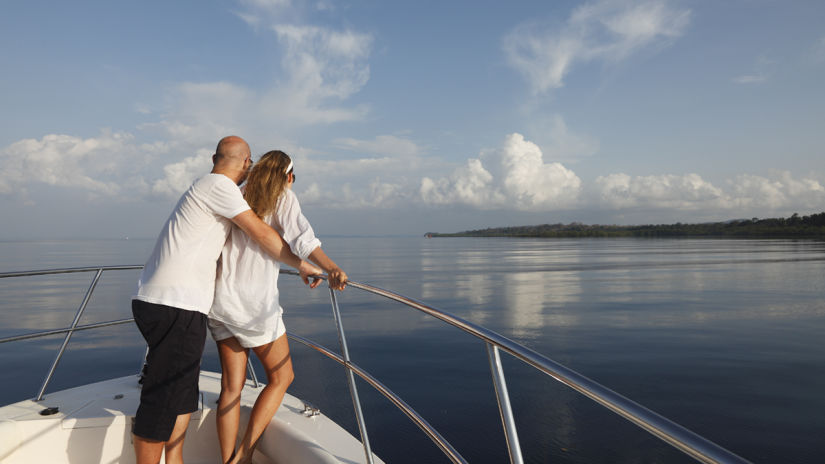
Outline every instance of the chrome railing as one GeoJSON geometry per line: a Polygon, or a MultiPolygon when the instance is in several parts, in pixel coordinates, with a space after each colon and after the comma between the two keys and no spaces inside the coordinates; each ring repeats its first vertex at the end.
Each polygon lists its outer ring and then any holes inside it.
{"type": "MultiPolygon", "coordinates": [[[[349,286],[399,302],[453,326],[485,342],[511,463],[522,463],[521,450],[499,352],[504,351],[608,409],[700,462],[707,463],[745,463],[750,462],[584,376],[522,345],[486,328],[407,297],[371,285],[350,281],[349,286]]],[[[315,350],[345,367],[367,461],[372,463],[372,455],[354,379],[356,374],[388,399],[431,439],[453,463],[467,462],[430,424],[399,397],[367,372],[356,365],[350,358],[335,292],[330,290],[333,314],[335,318],[342,355],[295,334],[288,333],[288,337],[315,350]]],[[[0,273],[0,278],[83,272],[96,272],[70,327],[1,338],[0,344],[10,342],[65,333],[64,340],[36,398],[40,401],[74,332],[132,322],[132,318],[84,325],[78,323],[103,272],[113,270],[135,270],[143,267],[138,266],[111,266],[0,273]]],[[[258,383],[250,363],[249,370],[256,387],[258,383]]],[[[281,270],[281,274],[298,275],[295,271],[281,270]]]]}

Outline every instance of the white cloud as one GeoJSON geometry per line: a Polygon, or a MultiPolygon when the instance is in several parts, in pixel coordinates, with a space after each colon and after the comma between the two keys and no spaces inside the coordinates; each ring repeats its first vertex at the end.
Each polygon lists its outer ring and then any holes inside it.
{"type": "Polygon", "coordinates": [[[754,84],[766,82],[767,78],[765,75],[755,74],[757,75],[743,75],[732,79],[732,82],[739,84],[754,84]]]}
{"type": "Polygon", "coordinates": [[[290,90],[299,92],[307,101],[322,100],[328,98],[345,99],[361,89],[369,79],[369,67],[366,61],[370,53],[372,41],[371,35],[350,31],[336,31],[314,26],[276,24],[272,28],[285,48],[283,68],[290,76],[290,90]]]}
{"type": "MultiPolygon", "coordinates": [[[[469,159],[445,178],[423,176],[437,160],[423,158],[409,147],[401,153],[355,159],[321,160],[299,150],[292,155],[301,178],[295,188],[304,205],[331,205],[346,210],[401,207],[419,203],[434,205],[463,205],[482,210],[557,211],[575,208],[617,212],[647,212],[667,210],[685,217],[750,217],[783,216],[796,212],[819,211],[825,203],[825,180],[811,176],[797,177],[783,171],[764,176],[749,174],[737,175],[718,187],[697,174],[633,176],[622,173],[604,175],[585,186],[574,172],[557,162],[545,162],[542,149],[515,132],[506,137],[500,148],[482,151],[478,158],[469,159]]],[[[209,171],[212,148],[187,148],[187,144],[169,142],[137,143],[131,134],[104,131],[96,137],[84,138],[62,135],[48,135],[40,139],[23,139],[0,150],[0,195],[17,196],[27,202],[27,191],[46,185],[88,192],[91,196],[116,201],[151,197],[176,198],[197,178],[209,171]],[[181,159],[177,153],[194,154],[181,159]]],[[[384,142],[397,142],[392,135],[367,141],[347,140],[352,148],[373,148],[380,154],[384,142]]]]}
{"type": "Polygon", "coordinates": [[[92,194],[114,196],[125,190],[142,186],[144,181],[133,173],[144,167],[151,158],[167,149],[164,144],[136,144],[131,134],[120,132],[103,131],[99,136],[87,138],[58,134],[47,135],[39,139],[23,139],[0,150],[0,193],[25,195],[29,188],[33,188],[40,184],[84,190],[92,194]]]}
{"type": "Polygon", "coordinates": [[[559,163],[545,163],[540,148],[519,134],[515,133],[506,137],[501,149],[482,151],[480,159],[470,159],[465,166],[458,168],[447,178],[436,179],[422,178],[420,190],[421,199],[426,203],[437,204],[465,204],[485,209],[511,208],[528,211],[546,211],[568,208],[577,202],[582,183],[575,174],[559,163]]]}
{"type": "Polygon", "coordinates": [[[381,157],[383,158],[364,158],[352,160],[319,160],[305,159],[296,161],[296,169],[309,173],[304,177],[299,173],[299,179],[312,178],[311,183],[305,188],[297,183],[295,189],[303,205],[333,205],[338,209],[355,209],[373,207],[391,207],[414,201],[416,180],[408,174],[420,168],[420,159],[414,158],[381,157]]]}
{"type": "Polygon", "coordinates": [[[469,159],[466,165],[461,168],[456,169],[450,177],[433,180],[425,176],[421,182],[420,193],[422,200],[426,203],[439,205],[452,204],[464,204],[483,209],[496,209],[504,203],[505,199],[501,193],[492,188],[493,176],[484,168],[480,159],[469,159]]]}
{"type": "Polygon", "coordinates": [[[163,169],[164,177],[154,181],[151,190],[153,195],[157,195],[163,197],[176,197],[182,194],[195,180],[211,170],[212,166],[211,155],[215,152],[203,149],[199,151],[196,155],[186,158],[179,162],[166,165],[163,169]]]}
{"type": "Polygon", "coordinates": [[[531,133],[537,134],[537,141],[542,148],[542,151],[547,158],[559,161],[576,161],[593,155],[599,150],[599,142],[595,138],[572,131],[560,115],[555,115],[549,118],[533,117],[531,133]]]}
{"type": "Polygon", "coordinates": [[[676,175],[663,175],[641,176],[632,177],[626,174],[621,173],[598,177],[594,184],[598,195],[598,202],[604,207],[612,209],[639,208],[670,208],[682,210],[693,210],[710,207],[718,208],[724,201],[724,195],[722,191],[703,179],[698,174],[676,175]]]}
{"type": "Polygon", "coordinates": [[[29,191],[41,185],[55,186],[88,192],[91,196],[112,201],[132,200],[148,196],[168,198],[177,198],[196,179],[210,170],[212,150],[204,148],[194,150],[182,141],[160,141],[152,143],[138,143],[132,133],[103,131],[99,136],[87,138],[58,134],[47,135],[40,139],[23,139],[0,150],[0,194],[27,198],[29,191]],[[177,161],[176,154],[194,152],[198,154],[177,161]]]}
{"type": "Polygon", "coordinates": [[[340,138],[335,140],[334,143],[337,147],[350,151],[389,156],[397,156],[406,157],[418,155],[421,149],[412,141],[408,139],[391,135],[381,135],[372,140],[360,140],[352,138],[340,138]]]}
{"type": "Polygon", "coordinates": [[[759,84],[767,81],[773,66],[773,61],[765,56],[758,57],[754,66],[754,72],[735,77],[736,78],[731,79],[733,83],[749,85],[750,84],[759,84]]]}
{"type": "Polygon", "coordinates": [[[772,178],[745,174],[736,177],[728,182],[731,187],[731,206],[735,208],[758,209],[773,211],[780,211],[786,209],[820,209],[825,201],[825,189],[818,180],[810,178],[794,179],[790,173],[785,171],[773,174],[772,178]]]}
{"type": "MultiPolygon", "coordinates": [[[[140,125],[136,130],[157,141],[150,143],[136,143],[134,134],[104,132],[100,136],[85,139],[66,135],[48,135],[39,140],[25,139],[1,149],[0,194],[24,193],[27,185],[41,183],[84,190],[93,194],[124,198],[146,196],[178,197],[195,178],[209,171],[213,143],[225,135],[238,133],[254,144],[262,140],[269,146],[290,147],[289,136],[306,127],[362,119],[367,111],[366,107],[346,104],[346,100],[362,89],[369,79],[369,60],[373,39],[371,35],[351,30],[339,30],[300,23],[285,24],[284,19],[302,17],[299,10],[306,6],[285,0],[242,0],[239,14],[259,33],[272,34],[281,50],[281,72],[273,76],[269,85],[260,90],[229,82],[185,82],[169,88],[162,108],[138,104],[135,109],[142,114],[158,114],[158,120],[140,125]]],[[[389,164],[398,172],[404,172],[403,162],[387,162],[386,156],[415,157],[419,150],[413,141],[391,136],[379,136],[374,141],[340,140],[339,145],[377,155],[383,158],[346,163],[345,167],[332,162],[320,167],[347,173],[349,167],[360,165],[371,177],[358,176],[358,204],[373,204],[399,197],[402,191],[416,191],[403,187],[403,178],[380,170],[380,165],[389,164]]]]}
{"type": "Polygon", "coordinates": [[[249,10],[236,13],[256,31],[272,34],[277,39],[281,54],[280,71],[272,76],[271,82],[259,90],[227,82],[184,83],[173,88],[168,97],[168,108],[161,122],[155,126],[163,129],[169,136],[186,140],[190,143],[218,138],[229,133],[237,133],[251,139],[264,138],[270,142],[285,143],[286,136],[306,127],[362,119],[369,111],[365,105],[348,105],[345,101],[363,88],[370,78],[369,58],[373,40],[371,35],[351,30],[341,30],[300,23],[282,23],[285,16],[301,16],[287,13],[295,9],[289,2],[257,0],[242,2],[249,10]]]}
{"type": "Polygon", "coordinates": [[[785,215],[795,211],[818,210],[825,201],[825,188],[820,181],[812,178],[795,179],[789,172],[778,172],[769,178],[755,175],[743,174],[727,181],[728,189],[722,189],[703,179],[698,174],[674,175],[630,176],[626,174],[611,174],[597,178],[593,187],[595,194],[595,206],[610,210],[641,210],[668,209],[679,212],[701,212],[705,214],[738,217],[763,216],[767,214],[785,215]]]}
{"type": "Polygon", "coordinates": [[[811,57],[814,63],[820,64],[825,62],[825,35],[816,41],[814,45],[811,53],[811,57]]]}
{"type": "Polygon", "coordinates": [[[665,45],[671,40],[682,35],[690,19],[690,11],[671,7],[665,0],[654,0],[641,3],[615,0],[604,0],[599,2],[582,6],[576,9],[560,29],[539,26],[535,23],[521,25],[504,38],[503,46],[510,64],[525,76],[536,93],[542,93],[554,88],[562,87],[564,79],[575,64],[593,61],[612,62],[623,60],[642,48],[665,45]]]}
{"type": "Polygon", "coordinates": [[[240,0],[241,4],[248,6],[265,10],[277,10],[291,5],[291,0],[240,0]]]}
{"type": "MultiPolygon", "coordinates": [[[[225,82],[199,83],[186,82],[179,85],[174,89],[171,106],[164,119],[155,125],[166,132],[166,136],[173,140],[199,146],[206,140],[217,140],[224,135],[237,132],[244,127],[246,122],[252,122],[256,116],[256,107],[260,102],[255,93],[240,86],[225,82]]],[[[144,128],[152,126],[147,124],[144,128]]]]}

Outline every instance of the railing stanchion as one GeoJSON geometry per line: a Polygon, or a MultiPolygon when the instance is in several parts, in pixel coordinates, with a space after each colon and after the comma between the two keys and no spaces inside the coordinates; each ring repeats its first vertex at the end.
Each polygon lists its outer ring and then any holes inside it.
{"type": "Polygon", "coordinates": [[[490,343],[486,343],[492,376],[497,398],[499,409],[507,443],[511,464],[523,464],[520,445],[507,389],[499,352],[498,347],[490,343]]]}
{"type": "Polygon", "coordinates": [[[350,365],[351,363],[346,341],[339,308],[334,290],[330,287],[330,294],[333,312],[336,325],[338,332],[339,342],[343,359],[344,359],[348,382],[359,427],[366,457],[367,463],[373,464],[372,454],[362,410],[355,382],[355,378],[350,365]]]}
{"type": "Polygon", "coordinates": [[[254,370],[253,365],[251,360],[251,356],[247,356],[247,370],[253,381],[253,384],[255,388],[259,388],[260,385],[254,370]]]}
{"type": "Polygon", "coordinates": [[[60,361],[73,332],[79,321],[103,272],[103,268],[98,268],[95,276],[91,283],[83,300],[67,333],[55,359],[43,383],[35,401],[42,401],[44,393],[60,361]]]}

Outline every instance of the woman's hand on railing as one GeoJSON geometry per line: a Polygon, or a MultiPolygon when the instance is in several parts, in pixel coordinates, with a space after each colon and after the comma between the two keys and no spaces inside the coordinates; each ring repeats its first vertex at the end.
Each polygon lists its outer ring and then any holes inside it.
{"type": "Polygon", "coordinates": [[[346,273],[341,269],[337,267],[328,271],[328,280],[330,288],[337,290],[344,290],[348,281],[348,277],[346,273]]]}

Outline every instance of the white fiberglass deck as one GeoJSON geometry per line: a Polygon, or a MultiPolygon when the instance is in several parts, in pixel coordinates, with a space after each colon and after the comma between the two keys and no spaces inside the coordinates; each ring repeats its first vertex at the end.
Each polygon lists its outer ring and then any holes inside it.
{"type": "MultiPolygon", "coordinates": [[[[130,430],[139,399],[140,391],[136,376],[128,376],[47,394],[41,402],[26,400],[0,408],[0,462],[7,464],[52,463],[135,463],[130,430]],[[57,413],[41,416],[41,410],[57,407],[57,413]]],[[[352,463],[365,461],[362,443],[322,414],[314,415],[305,414],[305,404],[288,393],[259,443],[254,463],[352,463]]],[[[201,408],[192,415],[184,447],[186,463],[221,463],[214,414],[220,386],[220,373],[202,372],[200,378],[201,408]]],[[[246,424],[251,407],[261,389],[247,384],[242,395],[242,424],[246,424]]],[[[375,462],[382,462],[375,456],[375,462]]]]}

